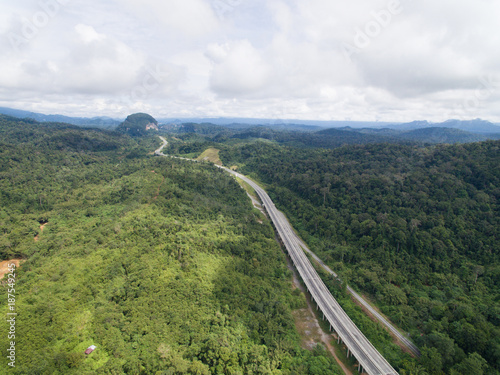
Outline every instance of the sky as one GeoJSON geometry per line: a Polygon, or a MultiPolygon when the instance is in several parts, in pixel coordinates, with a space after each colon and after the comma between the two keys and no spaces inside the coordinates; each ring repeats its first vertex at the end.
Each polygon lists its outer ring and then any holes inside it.
{"type": "Polygon", "coordinates": [[[500,34],[498,27],[500,0],[356,0],[350,1],[324,0],[24,0],[0,2],[0,106],[53,114],[76,116],[107,116],[121,118],[135,112],[146,112],[158,118],[223,117],[341,121],[395,121],[469,119],[480,118],[500,123],[500,34]]]}

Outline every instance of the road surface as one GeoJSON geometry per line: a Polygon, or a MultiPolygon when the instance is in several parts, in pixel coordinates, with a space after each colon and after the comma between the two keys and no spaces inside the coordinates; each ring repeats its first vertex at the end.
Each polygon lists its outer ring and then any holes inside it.
{"type": "MultiPolygon", "coordinates": [[[[379,321],[390,330],[390,332],[394,334],[402,344],[416,356],[420,356],[421,354],[418,348],[404,335],[376,310],[362,297],[354,290],[347,284],[346,290],[365,308],[379,321]]],[[[336,278],[339,276],[327,266],[317,255],[313,253],[301,239],[296,235],[297,240],[304,251],[310,254],[313,259],[328,273],[332,275],[336,278]]]]}

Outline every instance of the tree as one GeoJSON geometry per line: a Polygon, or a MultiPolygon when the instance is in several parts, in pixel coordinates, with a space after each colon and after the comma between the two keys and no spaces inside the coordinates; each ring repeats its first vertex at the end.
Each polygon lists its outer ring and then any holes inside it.
{"type": "Polygon", "coordinates": [[[399,372],[400,375],[428,375],[428,374],[424,368],[416,363],[415,361],[405,360],[402,365],[402,367],[399,372]]]}
{"type": "Polygon", "coordinates": [[[478,354],[479,353],[474,352],[465,359],[460,363],[453,368],[456,371],[460,374],[465,375],[483,375],[487,367],[487,363],[485,359],[478,354]]]}
{"type": "Polygon", "coordinates": [[[425,346],[421,350],[421,355],[420,362],[427,371],[431,374],[436,374],[441,371],[443,366],[441,354],[439,352],[434,346],[430,348],[425,346]]]}

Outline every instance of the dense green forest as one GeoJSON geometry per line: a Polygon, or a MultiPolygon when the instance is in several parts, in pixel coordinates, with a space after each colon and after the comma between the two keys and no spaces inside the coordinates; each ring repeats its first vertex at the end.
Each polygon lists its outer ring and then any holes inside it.
{"type": "MultiPolygon", "coordinates": [[[[288,124],[263,125],[259,126],[236,124],[223,126],[206,123],[197,124],[193,123],[186,123],[182,124],[169,124],[160,126],[161,130],[184,140],[188,139],[189,143],[197,142],[199,144],[206,142],[215,142],[227,144],[233,144],[256,140],[265,140],[285,146],[303,148],[335,148],[350,144],[352,145],[390,143],[408,145],[419,145],[467,143],[500,139],[500,133],[477,134],[454,128],[446,128],[447,123],[440,124],[440,128],[429,123],[421,124],[426,127],[412,130],[407,130],[403,125],[399,128],[395,126],[391,128],[352,128],[348,126],[328,129],[288,124]]],[[[491,124],[491,130],[497,128],[491,124]]]]}
{"type": "MultiPolygon", "coordinates": [[[[131,137],[123,133],[81,128],[61,123],[40,123],[0,116],[0,255],[2,259],[23,258],[16,287],[17,330],[16,334],[17,362],[12,374],[341,374],[341,370],[320,346],[312,352],[301,349],[291,311],[304,305],[304,296],[290,288],[291,276],[268,221],[261,222],[260,213],[251,206],[244,192],[232,178],[208,163],[192,163],[149,155],[160,143],[155,136],[131,137]],[[98,349],[87,357],[82,352],[93,343],[98,349]]],[[[377,143],[380,139],[334,132],[324,139],[326,149],[318,148],[323,140],[305,133],[258,129],[238,131],[188,124],[170,138],[167,153],[196,156],[211,146],[221,150],[220,157],[226,166],[237,166],[241,172],[263,183],[277,206],[283,210],[310,247],[348,283],[365,294],[395,323],[410,334],[423,353],[418,360],[401,354],[385,331],[365,317],[345,292],[345,286],[323,274],[330,289],[356,323],[402,374],[491,375],[500,374],[500,272],[499,255],[500,141],[428,147],[399,143],[377,143]]],[[[8,309],[5,284],[0,309],[8,309]]],[[[8,341],[1,337],[2,350],[7,351],[8,341]]],[[[1,358],[0,368],[7,368],[7,358],[1,358]]]]}
{"type": "Polygon", "coordinates": [[[345,146],[333,150],[284,147],[267,142],[258,142],[229,146],[221,145],[220,156],[225,165],[237,165],[241,172],[265,183],[272,199],[289,217],[293,225],[314,251],[348,283],[372,298],[382,311],[404,330],[409,331],[422,352],[417,373],[461,375],[500,374],[500,265],[499,258],[500,218],[500,141],[489,141],[464,145],[439,145],[426,148],[399,144],[377,144],[345,146]]]}
{"type": "MultiPolygon", "coordinates": [[[[258,211],[253,208],[244,192],[233,178],[209,164],[188,162],[148,155],[159,143],[158,138],[134,138],[118,133],[77,128],[63,124],[43,124],[0,116],[0,255],[2,259],[23,258],[24,262],[17,271],[16,296],[16,368],[9,368],[4,354],[0,360],[1,372],[19,374],[341,374],[338,364],[319,347],[313,351],[301,350],[291,311],[305,304],[304,296],[291,289],[291,275],[268,220],[261,222],[258,211]],[[91,344],[98,348],[86,357],[83,352],[91,344]]],[[[7,285],[3,284],[0,308],[4,317],[7,311],[7,285]]],[[[6,354],[9,344],[6,335],[2,334],[0,348],[6,354]]]]}

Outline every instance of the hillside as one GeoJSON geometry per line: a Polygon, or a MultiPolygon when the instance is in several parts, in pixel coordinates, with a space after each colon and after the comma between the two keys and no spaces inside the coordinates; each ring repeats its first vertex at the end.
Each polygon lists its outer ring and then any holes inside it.
{"type": "MultiPolygon", "coordinates": [[[[0,222],[0,259],[24,258],[16,279],[16,368],[9,373],[18,374],[195,374],[340,374],[337,364],[321,348],[311,351],[303,350],[293,322],[292,309],[304,305],[304,298],[290,288],[291,276],[268,221],[262,222],[244,192],[232,178],[210,164],[190,163],[168,158],[148,157],[147,152],[155,147],[150,138],[132,138],[116,133],[77,129],[69,125],[28,122],[0,117],[0,222]],[[77,144],[65,145],[67,138],[102,140],[108,146],[89,148],[77,144]],[[83,351],[92,344],[98,348],[86,357],[83,351]]],[[[7,311],[7,298],[1,298],[0,308],[4,317],[7,311]]],[[[0,347],[5,353],[10,344],[2,337],[0,347]]],[[[7,369],[7,357],[1,356],[0,366],[7,369]]]]}
{"type": "Polygon", "coordinates": [[[220,133],[226,131],[225,127],[208,123],[183,123],[178,125],[176,124],[161,125],[161,128],[169,132],[181,134],[186,133],[192,133],[206,135],[211,135],[220,133]]]}
{"type": "Polygon", "coordinates": [[[72,117],[61,115],[48,115],[29,111],[0,107],[0,114],[6,115],[22,119],[29,119],[41,122],[63,122],[69,124],[87,127],[96,127],[109,129],[114,128],[120,124],[120,121],[112,118],[103,116],[90,118],[82,117],[72,117]]]}
{"type": "Polygon", "coordinates": [[[131,136],[135,137],[139,137],[147,135],[151,131],[158,131],[158,123],[151,115],[143,113],[137,113],[128,116],[124,122],[118,126],[116,130],[119,132],[125,133],[131,136]]]}
{"type": "Polygon", "coordinates": [[[434,127],[427,127],[429,128],[418,129],[395,135],[399,138],[417,142],[437,144],[444,143],[448,144],[461,143],[469,143],[483,141],[487,140],[487,136],[468,132],[462,130],[450,128],[434,127]]]}
{"type": "MultiPolygon", "coordinates": [[[[219,154],[225,165],[237,165],[240,171],[265,183],[276,206],[284,211],[306,242],[344,280],[372,299],[389,318],[403,329],[410,332],[422,351],[421,370],[430,374],[495,375],[500,373],[500,303],[500,248],[497,240],[500,236],[500,141],[420,148],[410,146],[385,144],[346,146],[332,150],[288,148],[273,144],[258,143],[228,147],[219,154]]],[[[339,292],[337,298],[347,299],[339,292]]]]}
{"type": "Polygon", "coordinates": [[[302,127],[295,125],[290,128],[283,126],[258,126],[244,127],[242,126],[225,128],[211,124],[184,124],[182,125],[176,125],[162,126],[162,130],[186,141],[191,142],[214,142],[218,143],[223,142],[235,143],[242,142],[251,142],[258,139],[262,140],[266,140],[288,146],[306,148],[336,148],[346,144],[364,144],[381,142],[404,143],[409,142],[392,136],[393,133],[388,134],[384,131],[375,131],[368,133],[351,129],[350,130],[340,129],[327,129],[316,132],[314,128],[302,127]]]}
{"type": "Polygon", "coordinates": [[[297,125],[289,126],[246,126],[241,124],[227,127],[204,123],[200,124],[192,123],[177,125],[173,124],[161,126],[161,130],[191,143],[196,142],[239,143],[251,142],[257,140],[266,140],[287,146],[305,148],[320,148],[333,149],[345,145],[385,143],[422,145],[427,144],[446,144],[467,143],[483,141],[490,139],[495,140],[500,138],[500,133],[480,133],[461,130],[456,128],[434,127],[429,122],[414,122],[400,127],[388,128],[358,128],[347,127],[318,130],[311,127],[301,127],[297,125]]]}
{"type": "Polygon", "coordinates": [[[405,131],[428,128],[443,128],[456,129],[477,134],[496,134],[500,133],[500,126],[484,120],[479,119],[471,120],[455,120],[451,119],[441,123],[433,123],[426,121],[414,121],[409,123],[397,124],[393,124],[385,127],[401,131],[405,131]]]}

